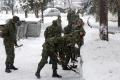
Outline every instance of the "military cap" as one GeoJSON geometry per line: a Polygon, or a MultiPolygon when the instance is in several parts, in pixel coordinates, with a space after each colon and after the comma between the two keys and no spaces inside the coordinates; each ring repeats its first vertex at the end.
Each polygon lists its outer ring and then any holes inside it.
{"type": "Polygon", "coordinates": [[[57,20],[53,20],[52,24],[55,25],[57,25],[57,20]]]}
{"type": "Polygon", "coordinates": [[[19,17],[17,16],[13,16],[13,22],[17,23],[15,22],[20,21],[19,17]]]}

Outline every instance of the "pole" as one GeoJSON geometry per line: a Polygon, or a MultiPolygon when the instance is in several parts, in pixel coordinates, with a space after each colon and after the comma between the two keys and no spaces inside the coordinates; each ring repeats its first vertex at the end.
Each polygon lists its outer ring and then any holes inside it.
{"type": "Polygon", "coordinates": [[[42,21],[42,23],[44,23],[44,19],[43,12],[43,5],[44,7],[43,3],[44,5],[43,0],[41,0],[41,11],[42,15],[41,13],[42,21]]]}

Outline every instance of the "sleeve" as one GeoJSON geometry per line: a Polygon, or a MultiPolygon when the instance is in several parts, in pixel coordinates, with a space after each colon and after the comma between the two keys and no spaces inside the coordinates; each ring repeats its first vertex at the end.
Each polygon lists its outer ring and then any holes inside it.
{"type": "Polygon", "coordinates": [[[11,24],[13,23],[9,24],[8,28],[9,26],[8,30],[9,36],[14,43],[15,45],[17,43],[16,34],[16,27],[13,25],[11,24]],[[14,28],[15,28],[15,29],[14,30],[14,28]]]}
{"type": "Polygon", "coordinates": [[[48,30],[48,29],[47,27],[44,33],[45,40],[47,38],[48,30]]]}

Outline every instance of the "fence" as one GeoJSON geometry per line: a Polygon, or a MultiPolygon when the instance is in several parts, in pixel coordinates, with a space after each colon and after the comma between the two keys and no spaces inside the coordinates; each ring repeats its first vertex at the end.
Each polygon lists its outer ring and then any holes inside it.
{"type": "MultiPolygon", "coordinates": [[[[29,37],[39,37],[40,36],[41,28],[41,21],[36,22],[32,21],[22,21],[22,22],[21,26],[17,26],[17,35],[16,35],[18,40],[21,39],[29,37]]],[[[0,37],[1,35],[2,32],[1,32],[4,27],[4,25],[0,25],[0,37]]]]}
{"type": "Polygon", "coordinates": [[[19,25],[17,28],[17,39],[21,39],[29,37],[39,37],[40,36],[41,28],[41,21],[36,22],[32,21],[23,21],[20,27],[19,25]]]}

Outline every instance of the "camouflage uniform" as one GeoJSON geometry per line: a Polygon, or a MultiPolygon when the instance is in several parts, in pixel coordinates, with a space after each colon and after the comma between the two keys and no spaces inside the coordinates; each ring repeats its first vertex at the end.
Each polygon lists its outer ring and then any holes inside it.
{"type": "Polygon", "coordinates": [[[68,34],[72,32],[73,31],[72,28],[72,24],[67,24],[69,25],[65,27],[64,30],[64,34],[68,34]]]}
{"type": "Polygon", "coordinates": [[[18,68],[15,68],[13,64],[14,64],[15,53],[14,52],[14,45],[17,46],[16,35],[17,30],[16,29],[16,24],[19,20],[19,17],[15,16],[14,16],[12,20],[11,18],[5,26],[6,28],[6,32],[7,32],[5,37],[4,35],[4,43],[7,57],[6,60],[5,65],[6,63],[6,68],[5,72],[11,73],[9,72],[11,72],[10,69],[18,70],[16,69],[18,68]]]}
{"type": "MultiPolygon", "coordinates": [[[[59,21],[55,20],[53,21],[51,26],[47,27],[44,33],[45,41],[49,39],[49,38],[56,37],[60,37],[61,35],[61,29],[59,25],[58,27],[58,22],[59,21]]],[[[51,65],[52,62],[51,57],[49,62],[51,65]]]]}
{"type": "Polygon", "coordinates": [[[61,36],[61,29],[58,27],[57,22],[58,21],[53,21],[53,24],[51,26],[47,27],[44,33],[45,40],[46,40],[52,37],[57,37],[61,36]]]}
{"type": "MultiPolygon", "coordinates": [[[[48,45],[47,43],[50,42],[50,39],[56,37],[60,37],[61,35],[61,30],[59,26],[58,25],[56,20],[55,20],[51,23],[53,23],[51,26],[47,27],[44,33],[45,41],[45,43],[43,46],[43,50],[42,55],[44,58],[42,58],[42,59],[38,66],[41,68],[41,66],[42,66],[46,65],[44,63],[48,62],[46,61],[49,55],[48,56],[48,51],[50,53],[54,52],[56,54],[57,53],[56,49],[53,48],[55,48],[56,47],[52,46],[53,45],[54,44],[48,43],[51,44],[51,46],[50,48],[48,45]],[[45,45],[47,46],[44,47],[44,45],[45,45]],[[52,50],[51,48],[52,47],[53,49],[52,50]]],[[[53,77],[61,77],[61,76],[57,74],[57,64],[56,59],[55,61],[53,57],[52,59],[50,55],[50,62],[52,65],[53,73],[53,77]]]]}
{"type": "MultiPolygon", "coordinates": [[[[56,37],[60,37],[61,35],[61,33],[62,31],[60,27],[62,26],[58,26],[58,20],[55,20],[53,21],[51,26],[47,27],[44,33],[45,40],[48,40],[49,38],[56,37]]],[[[49,62],[51,65],[52,62],[51,57],[49,62]]]]}
{"type": "MultiPolygon", "coordinates": [[[[77,31],[77,35],[80,35],[75,39],[79,40],[77,42],[79,48],[75,48],[74,46],[68,46],[69,49],[68,52],[70,54],[66,55],[67,56],[66,59],[66,65],[67,65],[70,59],[70,57],[73,62],[75,60],[76,62],[76,55],[79,55],[80,57],[80,47],[82,46],[83,42],[84,42],[83,37],[85,34],[85,30],[83,28],[83,21],[81,19],[77,19],[76,17],[76,21],[74,21],[70,24],[68,24],[68,26],[64,28],[64,32],[65,36],[67,34],[69,34],[73,32],[77,31]],[[80,20],[82,25],[78,26],[76,23],[80,20]],[[82,31],[83,35],[81,37],[80,34],[82,31]]],[[[63,68],[65,67],[64,65],[63,68]]]]}
{"type": "Polygon", "coordinates": [[[73,20],[73,16],[75,13],[76,12],[70,9],[68,12],[67,16],[68,24],[71,24],[73,20]]]}
{"type": "MultiPolygon", "coordinates": [[[[62,65],[63,70],[69,70],[67,67],[68,64],[70,60],[70,57],[72,60],[72,55],[74,52],[74,45],[68,45],[67,47],[66,45],[65,56],[66,54],[65,61],[65,65],[62,65]]],[[[67,24],[69,25],[64,28],[64,35],[67,35],[73,32],[73,30],[74,30],[72,25],[73,23],[73,22],[69,24],[67,24]]]]}
{"type": "Polygon", "coordinates": [[[75,11],[74,10],[70,10],[68,13],[67,17],[68,21],[68,25],[73,24],[71,23],[79,19],[79,14],[75,13],[75,11]]]}
{"type": "Polygon", "coordinates": [[[57,24],[60,29],[61,33],[62,33],[62,29],[61,20],[61,16],[59,15],[57,20],[57,24]]]}
{"type": "MultiPolygon", "coordinates": [[[[69,35],[70,36],[58,37],[53,37],[49,39],[43,44],[42,57],[42,58],[38,65],[37,71],[35,75],[38,77],[36,78],[40,78],[40,72],[42,68],[43,68],[47,61],[48,57],[49,56],[50,56],[52,60],[53,60],[55,64],[53,64],[52,69],[53,67],[53,72],[54,74],[54,70],[58,68],[56,67],[55,69],[56,64],[59,63],[60,65],[63,61],[64,62],[64,60],[61,60],[62,62],[59,61],[57,57],[58,57],[58,53],[62,50],[62,51],[67,52],[66,48],[68,48],[66,46],[70,45],[74,45],[74,42],[72,42],[76,40],[73,40],[71,36],[69,35]],[[55,63],[56,61],[57,63],[55,63]]],[[[56,70],[55,73],[57,74],[56,70]]],[[[64,63],[62,64],[65,65],[64,63]]]]}
{"type": "Polygon", "coordinates": [[[77,22],[78,26],[76,26],[75,30],[79,30],[81,32],[78,33],[79,35],[77,43],[78,47],[77,52],[78,52],[78,56],[80,56],[80,48],[84,43],[84,37],[86,33],[83,27],[84,25],[84,23],[82,19],[79,19],[77,22]]]}

